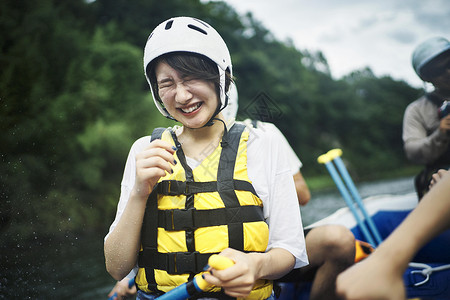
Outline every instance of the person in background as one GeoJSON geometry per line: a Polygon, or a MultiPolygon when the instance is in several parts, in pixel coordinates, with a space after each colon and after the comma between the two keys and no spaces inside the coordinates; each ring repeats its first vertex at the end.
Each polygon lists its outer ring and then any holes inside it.
{"type": "Polygon", "coordinates": [[[187,17],[174,17],[157,26],[148,38],[144,51],[144,71],[152,93],[155,105],[161,114],[182,124],[173,127],[154,130],[151,136],[140,138],[132,145],[125,167],[116,217],[105,239],[104,248],[106,268],[113,278],[120,281],[138,265],[136,278],[137,299],[153,299],[188,281],[194,275],[202,271],[211,254],[218,253],[232,259],[235,264],[227,269],[204,274],[204,280],[216,286],[198,297],[217,299],[229,296],[243,298],[249,296],[255,299],[273,299],[273,280],[280,278],[291,270],[308,264],[300,212],[292,176],[277,137],[261,130],[249,131],[241,124],[226,125],[221,110],[226,107],[229,87],[233,80],[231,59],[227,46],[217,31],[203,20],[187,17]],[[259,138],[248,143],[255,133],[259,138]]]}
{"type": "Polygon", "coordinates": [[[425,165],[425,168],[415,177],[415,186],[419,199],[427,192],[431,179],[431,175],[439,169],[447,169],[450,165],[450,102],[445,102],[450,99],[450,43],[447,39],[440,37],[436,37],[427,40],[417,46],[412,55],[412,64],[415,71],[420,78],[425,82],[429,82],[434,86],[434,90],[426,94],[408,105],[405,111],[403,121],[403,136],[404,148],[407,158],[414,163],[425,165]]]}
{"type": "Polygon", "coordinates": [[[403,275],[414,255],[428,242],[434,237],[450,228],[450,172],[446,172],[443,176],[423,198],[416,208],[407,217],[369,257],[340,274],[337,279],[337,292],[343,299],[354,300],[406,300],[406,293],[403,279],[403,275]]]}
{"type": "MultiPolygon", "coordinates": [[[[291,273],[280,279],[281,282],[289,282],[312,281],[310,299],[314,300],[317,299],[330,300],[337,299],[335,291],[335,281],[338,274],[353,264],[355,259],[355,240],[353,235],[349,229],[340,225],[326,225],[313,228],[305,231],[305,239],[309,262],[308,266],[293,270],[291,273]]],[[[302,166],[301,162],[287,140],[281,132],[274,124],[257,120],[246,119],[242,122],[238,122],[246,125],[250,132],[255,129],[260,129],[278,136],[283,150],[283,155],[288,159],[295,185],[299,204],[303,206],[309,202],[311,195],[308,187],[300,170],[302,166]]],[[[236,117],[238,110],[238,91],[235,83],[231,86],[230,93],[229,102],[227,106],[223,111],[224,118],[228,124],[235,122],[236,117]]]]}

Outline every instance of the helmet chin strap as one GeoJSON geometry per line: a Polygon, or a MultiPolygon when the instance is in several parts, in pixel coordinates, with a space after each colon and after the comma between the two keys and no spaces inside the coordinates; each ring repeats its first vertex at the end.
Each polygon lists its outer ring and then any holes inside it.
{"type": "MultiPolygon", "coordinates": [[[[226,124],[222,119],[216,117],[217,115],[217,114],[224,108],[220,109],[220,103],[216,111],[216,112],[206,124],[199,128],[211,127],[210,126],[214,125],[215,121],[214,123],[215,120],[222,122],[224,126],[224,131],[222,137],[221,144],[222,148],[226,147],[228,144],[228,132],[226,124]]],[[[173,117],[172,119],[176,121],[173,117]]]]}
{"type": "Polygon", "coordinates": [[[228,100],[228,95],[225,94],[225,104],[221,107],[222,105],[220,100],[219,103],[214,114],[213,115],[207,123],[200,128],[207,127],[209,127],[213,125],[214,124],[214,120],[218,120],[224,123],[225,127],[225,131],[226,129],[226,125],[224,121],[216,117],[228,104],[229,98],[228,100]]]}
{"type": "Polygon", "coordinates": [[[213,125],[214,124],[214,120],[218,120],[223,121],[221,120],[216,117],[219,113],[221,110],[220,108],[221,104],[219,103],[214,114],[213,115],[210,119],[206,124],[202,126],[202,128],[205,127],[209,127],[213,125]]]}
{"type": "Polygon", "coordinates": [[[226,124],[222,119],[216,118],[212,118],[215,120],[217,120],[223,123],[224,127],[224,131],[222,136],[221,145],[222,148],[226,147],[228,144],[228,132],[226,124]]]}

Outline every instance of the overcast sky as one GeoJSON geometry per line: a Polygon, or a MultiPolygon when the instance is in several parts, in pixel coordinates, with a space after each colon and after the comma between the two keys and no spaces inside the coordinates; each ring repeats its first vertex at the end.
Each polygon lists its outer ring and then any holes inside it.
{"type": "Polygon", "coordinates": [[[413,86],[422,87],[422,83],[411,68],[411,54],[415,47],[421,42],[430,37],[442,36],[450,40],[450,0],[309,0],[224,0],[229,4],[241,15],[249,11],[253,14],[254,18],[258,20],[280,40],[292,39],[299,50],[306,49],[311,51],[318,50],[323,52],[330,66],[332,74],[336,79],[354,70],[369,66],[377,76],[389,75],[396,79],[403,79],[413,86]]]}

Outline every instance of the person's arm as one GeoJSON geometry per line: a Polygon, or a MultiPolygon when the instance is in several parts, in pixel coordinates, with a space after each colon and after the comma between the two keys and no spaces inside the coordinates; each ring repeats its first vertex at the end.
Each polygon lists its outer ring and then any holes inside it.
{"type": "Polygon", "coordinates": [[[167,173],[165,172],[171,172],[174,161],[174,150],[169,143],[159,140],[155,140],[143,151],[136,156],[136,179],[129,199],[120,219],[113,230],[105,240],[104,249],[106,267],[111,276],[117,280],[122,280],[136,264],[137,259],[140,246],[140,236],[141,228],[148,196],[159,179],[167,173]]]}
{"type": "Polygon", "coordinates": [[[345,299],[363,299],[367,300],[374,299],[405,299],[405,289],[403,283],[402,276],[412,258],[431,239],[450,227],[450,171],[422,198],[418,205],[408,216],[376,250],[367,258],[339,275],[337,281],[337,292],[345,299]]]}
{"type": "MultiPolygon", "coordinates": [[[[437,159],[449,146],[450,136],[439,127],[435,131],[430,134],[427,131],[424,124],[424,118],[436,118],[437,111],[435,111],[431,108],[414,103],[405,110],[403,125],[403,134],[404,148],[407,158],[415,163],[424,164],[430,163],[437,159]]],[[[450,115],[445,118],[450,118],[450,115]]]]}
{"type": "Polygon", "coordinates": [[[304,206],[308,203],[311,197],[310,191],[306,183],[302,174],[299,169],[299,171],[292,177],[294,177],[294,181],[297,194],[298,201],[300,205],[304,206]]]}

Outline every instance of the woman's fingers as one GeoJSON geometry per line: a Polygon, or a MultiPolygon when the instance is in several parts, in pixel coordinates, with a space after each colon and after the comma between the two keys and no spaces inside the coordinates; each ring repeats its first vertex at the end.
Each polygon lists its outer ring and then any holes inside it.
{"type": "Polygon", "coordinates": [[[169,174],[173,173],[173,166],[177,163],[174,156],[176,148],[169,143],[158,139],[151,142],[148,147],[136,155],[136,176],[135,191],[142,195],[143,197],[152,191],[159,179],[169,173],[169,174]]]}
{"type": "Polygon", "coordinates": [[[237,277],[233,276],[233,278],[229,280],[225,280],[224,277],[226,278],[229,276],[224,276],[221,273],[225,270],[219,270],[211,269],[212,273],[205,273],[203,278],[211,284],[224,288],[225,293],[233,297],[244,297],[248,295],[251,291],[253,286],[253,282],[248,282],[245,278],[245,276],[239,276],[237,277]]]}
{"type": "Polygon", "coordinates": [[[153,168],[160,168],[170,173],[174,164],[175,166],[175,160],[174,156],[165,150],[155,148],[157,149],[151,149],[147,150],[140,154],[141,156],[137,159],[136,163],[136,167],[144,169],[153,168]]]}
{"type": "Polygon", "coordinates": [[[229,258],[235,262],[235,264],[225,269],[220,270],[212,268],[205,275],[205,280],[214,285],[223,287],[225,293],[233,297],[246,297],[251,291],[255,283],[255,276],[251,266],[247,254],[241,252],[233,249],[226,249],[219,254],[229,258]]]}
{"type": "Polygon", "coordinates": [[[137,155],[137,161],[139,161],[139,167],[148,168],[154,167],[158,167],[163,169],[170,173],[171,169],[171,165],[176,165],[175,155],[174,157],[176,147],[175,149],[169,142],[158,140],[153,140],[150,144],[146,149],[137,155]]]}

